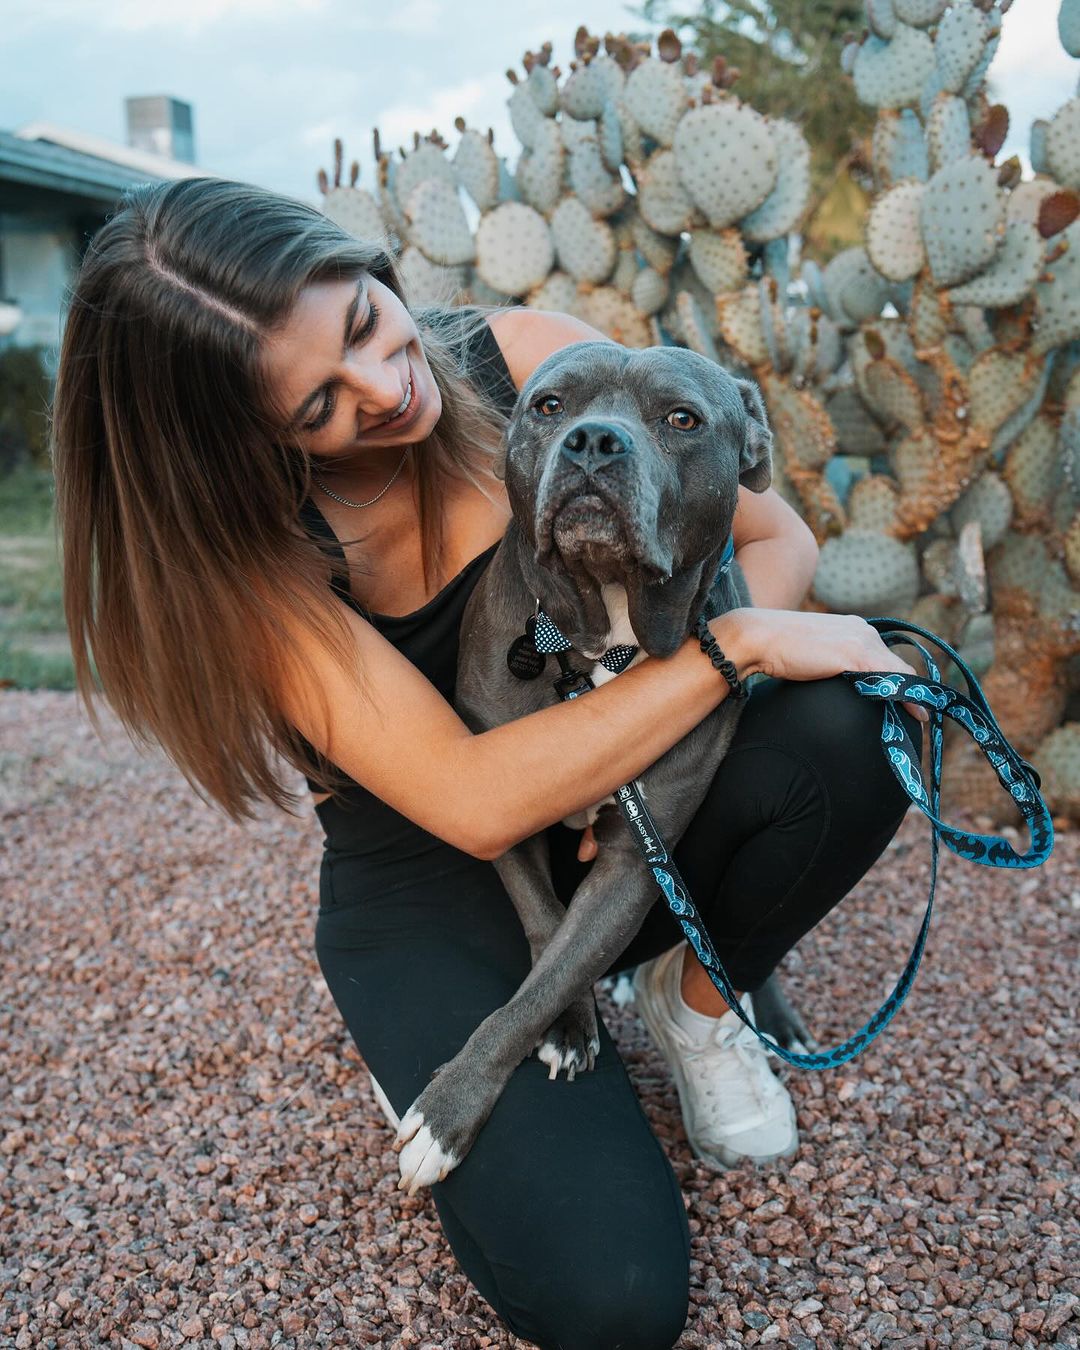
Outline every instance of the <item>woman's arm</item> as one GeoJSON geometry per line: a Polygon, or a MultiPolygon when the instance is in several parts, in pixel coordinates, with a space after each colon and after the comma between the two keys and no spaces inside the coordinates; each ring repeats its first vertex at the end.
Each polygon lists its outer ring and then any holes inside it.
{"type": "MultiPolygon", "coordinates": [[[[287,650],[279,689],[283,715],[330,761],[421,827],[478,858],[493,859],[519,841],[606,796],[647,769],[727,697],[730,688],[690,638],[671,658],[648,658],[584,697],[553,706],[476,735],[417,669],[355,611],[341,605],[354,636],[358,670],[348,674],[310,631],[297,629],[287,650]]],[[[708,625],[742,677],[758,670],[787,679],[827,678],[847,669],[917,672],[884,644],[875,629],[858,616],[756,609],[733,609],[708,625]]]]}
{"type": "Polygon", "coordinates": [[[763,493],[754,493],[740,485],[732,529],[736,557],[749,588],[753,606],[770,609],[798,609],[808,595],[816,571],[819,553],[817,542],[810,528],[783,498],[772,487],[763,493]]]}

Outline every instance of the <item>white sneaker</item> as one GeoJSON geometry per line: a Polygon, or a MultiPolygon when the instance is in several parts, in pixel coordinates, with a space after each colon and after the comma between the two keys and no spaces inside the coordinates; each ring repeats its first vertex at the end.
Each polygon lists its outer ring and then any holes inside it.
{"type": "Polygon", "coordinates": [[[400,1123],[400,1120],[388,1098],[378,1082],[369,1069],[369,1076],[374,1095],[377,1102],[391,1127],[396,1131],[400,1123]]]}
{"type": "MultiPolygon", "coordinates": [[[[694,1039],[676,1020],[673,1014],[681,1000],[682,965],[689,945],[685,942],[636,967],[633,980],[636,1007],[644,1024],[669,1063],[679,1095],[684,1124],[691,1149],[698,1158],[722,1170],[748,1159],[757,1164],[795,1155],[799,1142],[794,1106],[785,1085],[773,1075],[763,1044],[732,1008],[717,1020],[703,1041],[694,1039]]],[[[753,1022],[752,996],[748,990],[739,1002],[753,1022]]]]}

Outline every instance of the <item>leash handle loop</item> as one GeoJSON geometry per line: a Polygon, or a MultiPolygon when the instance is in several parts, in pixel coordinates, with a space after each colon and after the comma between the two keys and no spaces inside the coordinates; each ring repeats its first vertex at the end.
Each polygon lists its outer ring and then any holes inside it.
{"type": "Polygon", "coordinates": [[[1053,848],[1053,822],[1039,791],[1042,782],[1034,767],[1021,758],[1005,738],[971,670],[943,639],[903,620],[878,618],[867,620],[881,632],[882,641],[891,646],[906,642],[918,648],[926,662],[929,679],[895,672],[841,672],[862,696],[885,701],[881,742],[891,768],[908,797],[932,822],[932,842],[939,838],[956,854],[983,865],[1028,868],[1044,863],[1053,848]],[[968,732],[993,769],[1004,790],[1011,795],[1026,822],[1030,838],[1029,850],[1021,856],[1003,837],[966,831],[948,825],[939,818],[943,716],[949,717],[968,732]],[[931,733],[931,783],[928,795],[916,752],[892,704],[899,701],[916,703],[929,709],[931,733]],[[906,638],[900,630],[917,632],[943,648],[960,668],[973,698],[941,682],[938,667],[922,644],[906,638]]]}

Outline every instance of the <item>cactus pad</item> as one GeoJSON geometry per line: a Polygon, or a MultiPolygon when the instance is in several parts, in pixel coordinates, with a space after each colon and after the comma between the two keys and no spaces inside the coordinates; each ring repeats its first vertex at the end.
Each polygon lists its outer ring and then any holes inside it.
{"type": "Polygon", "coordinates": [[[929,163],[926,142],[918,115],[909,107],[898,111],[884,110],[879,114],[872,136],[872,160],[875,178],[879,187],[886,188],[903,179],[915,179],[924,183],[929,177],[929,163]]]}
{"type": "Polygon", "coordinates": [[[849,528],[856,528],[882,534],[894,534],[897,523],[897,515],[900,493],[895,481],[887,475],[870,473],[862,477],[852,485],[846,504],[848,514],[849,528]]]}
{"type": "Polygon", "coordinates": [[[995,472],[987,471],[980,475],[953,504],[950,513],[951,522],[957,534],[972,520],[979,521],[983,549],[987,552],[1003,540],[1013,519],[1013,505],[1012,496],[1005,482],[995,472]]]}
{"type": "Polygon", "coordinates": [[[623,97],[637,125],[662,147],[671,148],[678,123],[688,105],[688,95],[684,86],[680,65],[649,57],[641,62],[630,72],[626,82],[623,97]]]}
{"type": "Polygon", "coordinates": [[[442,179],[431,177],[419,182],[406,201],[404,213],[409,225],[409,239],[433,262],[449,266],[471,262],[475,256],[475,244],[459,196],[458,187],[442,179]]]}
{"type": "Polygon", "coordinates": [[[691,109],[683,115],[675,131],[673,149],[681,182],[714,229],[724,229],[762,204],[776,185],[778,174],[778,153],[766,119],[752,109],[733,101],[706,105],[691,109]]]}
{"type": "Polygon", "coordinates": [[[716,300],[716,311],[722,337],[746,364],[752,367],[764,364],[769,358],[762,326],[759,303],[759,294],[755,286],[748,286],[740,291],[719,295],[716,300]]]}
{"type": "Polygon", "coordinates": [[[1051,173],[1062,186],[1076,189],[1080,188],[1080,96],[1066,102],[1051,120],[1045,134],[1045,156],[1051,173]]]}
{"type": "Polygon", "coordinates": [[[822,545],[813,584],[813,593],[829,610],[839,613],[853,613],[869,616],[876,614],[895,614],[910,607],[918,596],[920,576],[914,545],[872,531],[850,527],[842,535],[826,539],[822,545]]]}
{"type": "Polygon", "coordinates": [[[769,194],[761,204],[740,220],[739,227],[745,237],[753,242],[762,242],[786,236],[795,226],[805,208],[810,188],[810,149],[801,129],[787,119],[769,119],[768,126],[777,154],[778,170],[776,182],[769,194]]]}
{"type": "Polygon", "coordinates": [[[952,161],[965,158],[971,153],[971,124],[967,105],[961,97],[942,92],[935,97],[926,126],[926,136],[931,172],[935,172],[952,161]]]}
{"type": "Polygon", "coordinates": [[[939,82],[942,89],[954,94],[960,94],[983,54],[984,47],[992,35],[989,21],[984,13],[968,0],[951,4],[939,23],[935,41],[935,54],[939,82]]]}
{"type": "Polygon", "coordinates": [[[448,305],[463,303],[465,299],[466,281],[466,270],[464,266],[445,266],[431,261],[416,246],[406,246],[397,260],[397,266],[409,304],[413,306],[444,304],[448,305]]]}
{"type": "Polygon", "coordinates": [[[651,228],[661,234],[678,236],[681,232],[693,228],[697,219],[697,211],[691,198],[681,181],[674,151],[662,148],[652,154],[638,176],[637,204],[642,217],[651,228]]]}
{"type": "Polygon", "coordinates": [[[1034,286],[1042,266],[1044,243],[1036,227],[1023,220],[1013,219],[1006,224],[1004,237],[994,258],[986,269],[969,281],[950,290],[947,294],[954,305],[999,308],[1019,304],[1034,286]]]}
{"type": "Polygon", "coordinates": [[[675,297],[675,308],[678,319],[679,332],[682,339],[690,349],[720,364],[719,353],[710,330],[710,326],[696,298],[691,292],[684,290],[678,292],[675,297]]]}
{"type": "Polygon", "coordinates": [[[1054,420],[1044,414],[1032,420],[1008,451],[1002,472],[1012,494],[1017,522],[1023,527],[1036,526],[1047,522],[1053,498],[1060,486],[1061,474],[1057,428],[1054,420]]]}
{"type": "Polygon", "coordinates": [[[380,206],[368,190],[349,186],[337,186],[329,190],[323,197],[322,209],[325,215],[345,230],[359,239],[374,242],[385,238],[387,231],[380,206]]]}
{"type": "Polygon", "coordinates": [[[497,205],[499,189],[499,160],[487,138],[471,128],[463,132],[452,161],[458,179],[481,212],[488,210],[497,205]]]}
{"type": "Polygon", "coordinates": [[[888,41],[871,34],[864,40],[855,57],[852,73],[857,96],[860,102],[883,109],[897,109],[916,103],[928,76],[934,68],[934,43],[925,31],[897,21],[894,36],[888,41]]]}
{"type": "Polygon", "coordinates": [[[639,348],[658,344],[658,337],[651,322],[637,310],[629,299],[610,286],[599,286],[584,293],[579,300],[578,311],[583,319],[615,340],[627,346],[639,348]]]}
{"type": "Polygon", "coordinates": [[[931,272],[937,286],[950,286],[969,280],[989,265],[997,252],[1000,228],[1004,221],[1005,195],[997,186],[995,169],[981,156],[971,156],[966,159],[949,163],[934,173],[926,186],[920,207],[920,218],[931,272]]]}
{"type": "Polygon", "coordinates": [[[512,296],[522,296],[540,284],[550,271],[554,261],[554,246],[548,224],[538,212],[524,203],[506,202],[496,207],[481,219],[476,236],[476,269],[482,279],[494,289],[512,296]]]}
{"type": "Polygon", "coordinates": [[[1058,236],[1064,243],[1064,249],[1056,260],[1048,264],[1043,273],[1046,280],[1040,279],[1035,286],[1037,329],[1032,340],[1032,351],[1039,355],[1080,337],[1080,217],[1058,236]]]}
{"type": "Polygon", "coordinates": [[[881,275],[892,281],[903,281],[916,276],[926,260],[920,228],[920,206],[925,184],[911,180],[905,180],[897,183],[876,199],[869,213],[866,232],[866,247],[870,260],[881,275]]]}
{"type": "Polygon", "coordinates": [[[602,70],[591,62],[587,65],[579,64],[563,83],[560,96],[562,110],[570,117],[579,120],[587,120],[599,117],[608,98],[608,90],[602,70]]]}
{"type": "Polygon", "coordinates": [[[896,17],[905,23],[915,27],[924,28],[936,23],[944,11],[948,0],[893,0],[896,17]]]}
{"type": "Polygon", "coordinates": [[[576,147],[569,155],[569,180],[571,189],[594,216],[605,217],[614,213],[623,205],[626,193],[620,176],[609,171],[604,162],[597,139],[593,137],[576,147]]]}
{"type": "Polygon", "coordinates": [[[659,312],[667,302],[669,290],[667,279],[649,266],[638,270],[631,286],[631,298],[636,307],[645,315],[651,316],[659,312]]]}
{"type": "Polygon", "coordinates": [[[1080,722],[1068,721],[1051,731],[1032,754],[1032,760],[1042,779],[1042,791],[1049,808],[1055,815],[1080,819],[1080,722]]]}
{"type": "Polygon", "coordinates": [[[569,195],[561,200],[551,217],[550,226],[559,266],[579,282],[600,283],[609,277],[615,264],[617,250],[614,234],[606,222],[594,219],[583,202],[576,197],[569,195]]]}
{"type": "Polygon", "coordinates": [[[825,269],[823,279],[830,316],[840,325],[856,326],[879,315],[888,298],[888,287],[873,266],[865,249],[857,245],[841,251],[833,257],[825,269]]]}
{"type": "Polygon", "coordinates": [[[530,307],[541,310],[577,314],[579,297],[577,284],[570,275],[559,270],[552,270],[540,286],[528,293],[527,302],[530,307]]]}
{"type": "Polygon", "coordinates": [[[1073,57],[1080,57],[1080,0],[1061,0],[1057,21],[1059,38],[1066,52],[1073,57]]]}
{"type": "Polygon", "coordinates": [[[748,256],[738,229],[733,227],[720,232],[702,228],[693,231],[690,237],[689,256],[692,265],[702,284],[711,292],[718,294],[738,289],[747,282],[748,256]]]}

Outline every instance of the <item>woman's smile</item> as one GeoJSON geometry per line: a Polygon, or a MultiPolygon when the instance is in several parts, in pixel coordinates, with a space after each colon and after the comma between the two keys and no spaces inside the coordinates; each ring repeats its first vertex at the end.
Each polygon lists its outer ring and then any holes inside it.
{"type": "Polygon", "coordinates": [[[424,401],[419,391],[410,361],[408,368],[409,372],[406,395],[396,411],[384,420],[368,428],[366,432],[361,432],[361,436],[381,435],[387,432],[394,432],[412,425],[424,408],[424,401]]]}

